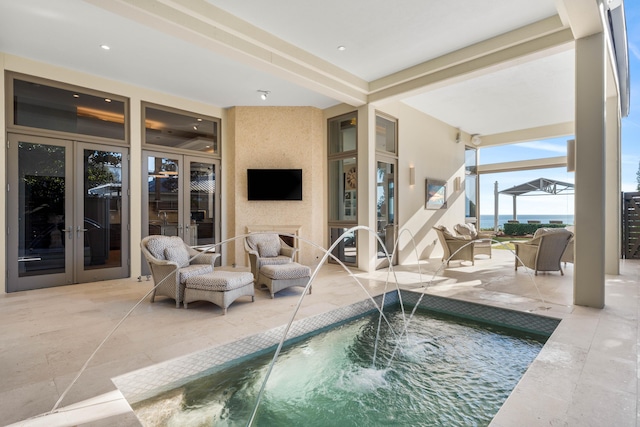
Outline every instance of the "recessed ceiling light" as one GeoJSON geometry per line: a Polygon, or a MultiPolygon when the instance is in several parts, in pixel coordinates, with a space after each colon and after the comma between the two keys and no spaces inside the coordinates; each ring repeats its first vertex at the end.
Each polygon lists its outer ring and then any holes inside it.
{"type": "Polygon", "coordinates": [[[105,98],[104,101],[108,103],[110,103],[113,101],[111,99],[107,98],[105,98]]]}
{"type": "Polygon", "coordinates": [[[107,44],[103,44],[99,46],[104,50],[110,50],[110,46],[106,45],[107,44]]]}
{"type": "Polygon", "coordinates": [[[81,96],[79,94],[75,93],[73,95],[74,98],[78,98],[81,96]]]}
{"type": "Polygon", "coordinates": [[[340,51],[345,51],[346,49],[346,47],[342,45],[341,45],[337,47],[337,50],[340,51]]]}
{"type": "Polygon", "coordinates": [[[202,120],[204,119],[200,118],[195,119],[199,122],[204,121],[202,120]]]}

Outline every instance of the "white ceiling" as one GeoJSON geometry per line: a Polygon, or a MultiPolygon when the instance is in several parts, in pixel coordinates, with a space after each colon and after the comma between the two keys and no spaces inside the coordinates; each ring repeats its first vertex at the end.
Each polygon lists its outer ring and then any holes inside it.
{"type": "MultiPolygon", "coordinates": [[[[380,0],[326,0],[320,1],[262,0],[160,0],[156,10],[173,9],[169,16],[150,16],[149,10],[138,10],[138,4],[150,4],[131,0],[0,0],[0,51],[200,101],[220,107],[258,105],[331,107],[352,96],[365,98],[376,91],[372,88],[401,87],[403,81],[426,75],[424,70],[411,71],[411,77],[403,77],[402,70],[412,67],[431,67],[440,57],[556,15],[556,0],[407,0],[397,3],[380,0]],[[271,94],[266,102],[259,99],[257,90],[269,90],[271,94]],[[232,35],[230,44],[219,43],[222,32],[232,35]],[[268,49],[274,55],[251,54],[252,50],[268,49]],[[197,17],[198,21],[182,21],[183,12],[188,18],[197,17]],[[111,45],[110,51],[100,50],[101,43],[111,45]],[[180,22],[195,22],[203,26],[180,25],[180,22]],[[352,95],[341,97],[333,94],[341,91],[352,95]],[[225,12],[235,15],[240,21],[227,17],[225,12]],[[346,51],[337,51],[339,45],[346,46],[346,51]],[[238,48],[243,43],[250,47],[238,48]]],[[[488,135],[573,121],[574,103],[573,43],[565,43],[563,47],[544,53],[522,55],[460,74],[454,79],[425,80],[425,85],[412,85],[410,90],[395,90],[391,99],[397,99],[467,132],[488,135]]]]}

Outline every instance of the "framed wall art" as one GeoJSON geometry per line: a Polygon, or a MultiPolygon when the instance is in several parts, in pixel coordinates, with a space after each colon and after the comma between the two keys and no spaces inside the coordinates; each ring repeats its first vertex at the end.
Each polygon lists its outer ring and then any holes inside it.
{"type": "Polygon", "coordinates": [[[446,181],[431,179],[427,178],[425,184],[425,209],[439,209],[446,208],[446,181]]]}

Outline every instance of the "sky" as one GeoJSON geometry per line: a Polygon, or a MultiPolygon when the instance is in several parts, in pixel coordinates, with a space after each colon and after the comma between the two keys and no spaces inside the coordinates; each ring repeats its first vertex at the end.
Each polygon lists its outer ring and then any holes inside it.
{"type": "MultiPolygon", "coordinates": [[[[621,183],[623,192],[636,191],[638,184],[636,174],[639,170],[640,158],[640,0],[626,0],[625,7],[630,67],[630,112],[628,117],[622,119],[622,142],[621,183]]],[[[500,191],[541,177],[574,183],[574,174],[566,171],[566,167],[549,169],[493,174],[484,174],[480,176],[480,215],[494,215],[494,189],[496,180],[500,191]]],[[[486,164],[517,160],[562,156],[566,155],[566,138],[555,139],[479,149],[480,164],[486,164]]],[[[574,215],[574,203],[573,196],[549,196],[522,196],[517,199],[517,214],[559,214],[574,215]]],[[[498,213],[504,215],[512,215],[512,196],[502,195],[498,199],[498,213]]]]}

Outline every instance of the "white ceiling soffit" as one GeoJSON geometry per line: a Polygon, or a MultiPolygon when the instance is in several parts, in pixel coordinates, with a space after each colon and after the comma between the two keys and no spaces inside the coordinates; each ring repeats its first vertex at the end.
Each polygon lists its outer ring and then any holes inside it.
{"type": "Polygon", "coordinates": [[[270,1],[188,0],[23,0],[19,1],[0,1],[0,51],[41,61],[223,107],[250,105],[328,107],[344,101],[358,106],[366,102],[374,86],[378,102],[410,96],[409,104],[469,133],[491,134],[567,121],[573,107],[566,109],[573,96],[571,49],[550,55],[534,55],[536,38],[545,34],[532,32],[529,43],[524,28],[538,29],[555,20],[560,23],[549,30],[550,35],[562,27],[556,11],[556,0],[452,0],[445,2],[407,0],[397,4],[379,0],[270,1]],[[532,49],[509,55],[517,47],[509,46],[511,39],[532,49]],[[261,101],[256,90],[270,90],[267,102],[261,101]],[[453,80],[441,77],[454,69],[460,74],[453,80]],[[103,42],[113,47],[106,53],[97,48],[103,42]],[[474,73],[475,64],[484,72],[474,73]],[[514,114],[514,103],[521,113],[514,114]],[[337,51],[341,44],[347,50],[337,51]]]}
{"type": "Polygon", "coordinates": [[[486,135],[539,127],[551,124],[569,122],[573,121],[575,100],[574,89],[574,51],[571,49],[548,56],[449,85],[406,99],[405,103],[442,121],[453,125],[471,133],[486,135]]]}

